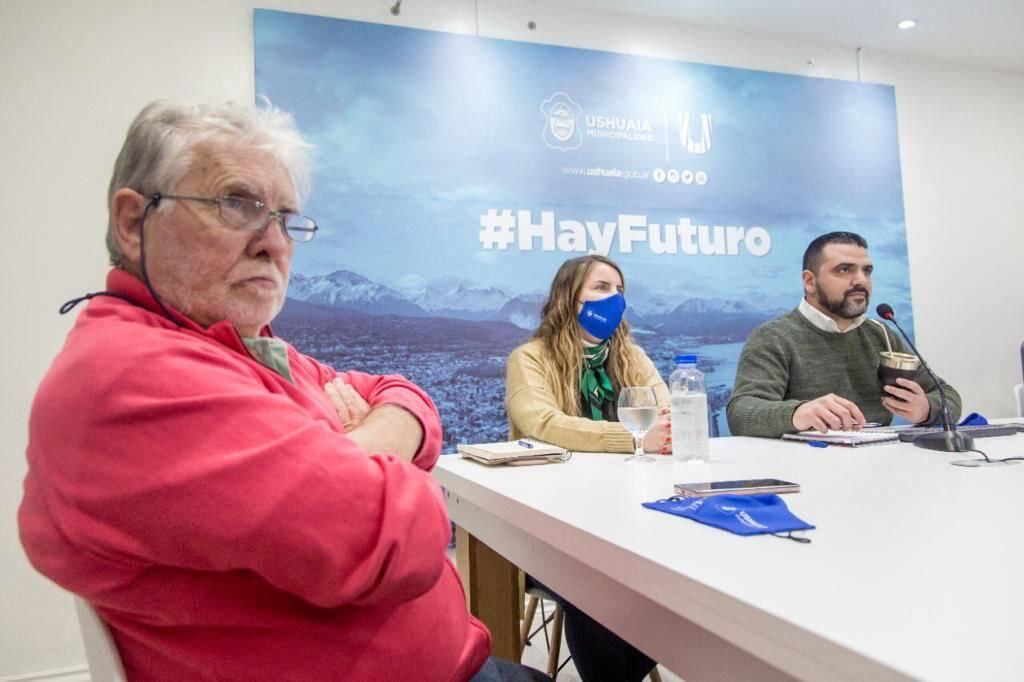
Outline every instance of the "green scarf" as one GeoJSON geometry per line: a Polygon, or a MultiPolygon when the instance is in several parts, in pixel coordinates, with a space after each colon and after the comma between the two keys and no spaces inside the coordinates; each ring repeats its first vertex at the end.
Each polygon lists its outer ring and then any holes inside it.
{"type": "Polygon", "coordinates": [[[591,420],[604,421],[604,404],[613,403],[616,397],[612,383],[604,368],[609,352],[609,341],[604,342],[592,348],[584,348],[584,359],[583,368],[580,380],[580,391],[584,404],[589,406],[591,420]]]}

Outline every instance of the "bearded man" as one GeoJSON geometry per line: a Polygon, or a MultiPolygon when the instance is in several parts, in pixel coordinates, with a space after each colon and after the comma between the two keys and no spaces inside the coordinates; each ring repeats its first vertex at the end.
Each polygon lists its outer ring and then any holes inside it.
{"type": "MultiPolygon", "coordinates": [[[[805,295],[796,309],[755,329],[748,337],[739,361],[734,389],[726,411],[732,435],[780,438],[785,433],[807,430],[854,430],[867,423],[891,424],[894,414],[916,424],[929,424],[941,421],[939,387],[919,368],[914,380],[900,378],[897,385],[880,388],[877,376],[881,351],[909,352],[898,337],[881,324],[864,324],[872,289],[873,264],[867,252],[868,244],[861,236],[850,232],[831,232],[815,238],[804,253],[802,278],[805,295]]],[[[958,419],[962,403],[955,389],[942,382],[953,418],[958,419]]]]}

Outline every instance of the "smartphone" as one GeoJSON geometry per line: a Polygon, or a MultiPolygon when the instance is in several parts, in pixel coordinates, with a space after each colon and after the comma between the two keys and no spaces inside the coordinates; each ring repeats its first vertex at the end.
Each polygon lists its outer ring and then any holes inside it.
{"type": "Polygon", "coordinates": [[[799,484],[772,478],[758,479],[687,483],[675,484],[676,494],[683,497],[701,497],[719,494],[778,494],[799,492],[800,488],[799,484]]]}

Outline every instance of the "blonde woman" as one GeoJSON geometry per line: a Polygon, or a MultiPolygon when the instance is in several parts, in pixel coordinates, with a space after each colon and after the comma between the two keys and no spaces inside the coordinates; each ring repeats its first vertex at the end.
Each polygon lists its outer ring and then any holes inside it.
{"type": "MultiPolygon", "coordinates": [[[[529,436],[577,451],[608,452],[633,452],[633,436],[617,421],[616,402],[619,389],[628,386],[650,386],[654,391],[661,409],[656,425],[645,436],[643,446],[647,452],[667,454],[671,451],[668,389],[650,359],[631,339],[627,323],[622,318],[625,308],[623,275],[619,267],[607,257],[593,255],[567,260],[558,270],[542,312],[542,320],[532,340],[513,351],[507,365],[506,402],[512,439],[529,436]]],[[[527,576],[527,586],[541,588],[564,609],[565,638],[582,681],[638,682],[651,672],[655,662],[547,587],[527,576]]]]}
{"type": "Polygon", "coordinates": [[[653,388],[661,410],[657,423],[646,434],[643,444],[646,452],[666,454],[671,451],[668,388],[645,352],[631,340],[628,325],[621,317],[626,307],[622,271],[611,259],[597,254],[567,260],[557,271],[542,313],[542,320],[532,340],[512,351],[507,364],[506,402],[511,438],[532,437],[575,451],[633,453],[633,436],[617,421],[616,402],[619,390],[626,386],[647,386],[653,388]]]}

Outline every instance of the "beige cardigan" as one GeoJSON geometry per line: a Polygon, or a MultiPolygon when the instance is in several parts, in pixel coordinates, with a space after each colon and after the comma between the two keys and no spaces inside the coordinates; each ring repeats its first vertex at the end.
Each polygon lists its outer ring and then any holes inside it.
{"type": "MultiPolygon", "coordinates": [[[[583,417],[569,416],[559,408],[552,388],[553,378],[545,373],[541,359],[546,352],[540,340],[532,340],[514,350],[508,359],[506,381],[506,407],[509,420],[510,439],[530,437],[555,444],[573,451],[592,452],[633,452],[633,436],[618,422],[596,421],[583,417]]],[[[644,385],[653,388],[660,406],[669,406],[669,390],[654,365],[642,348],[634,344],[630,345],[644,377],[644,385]]]]}

